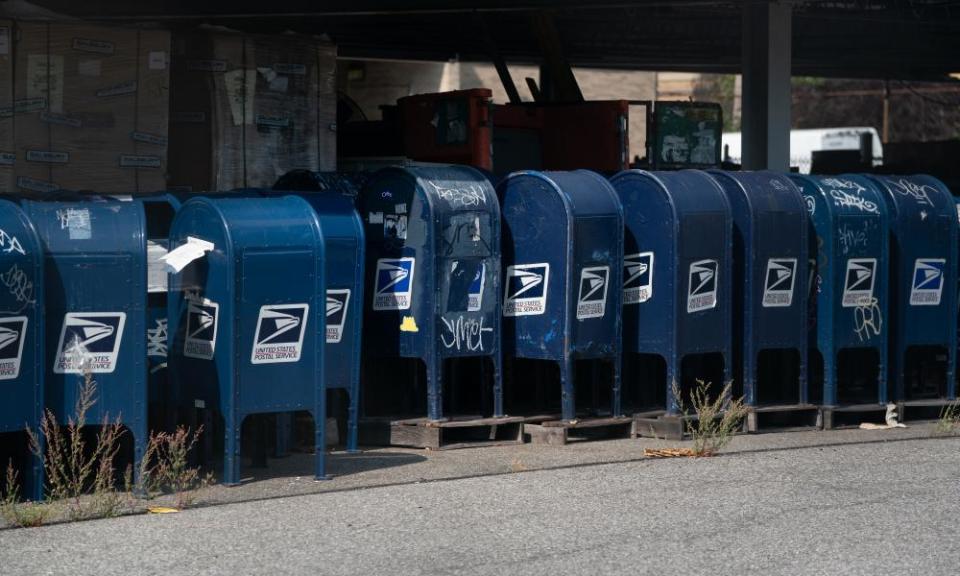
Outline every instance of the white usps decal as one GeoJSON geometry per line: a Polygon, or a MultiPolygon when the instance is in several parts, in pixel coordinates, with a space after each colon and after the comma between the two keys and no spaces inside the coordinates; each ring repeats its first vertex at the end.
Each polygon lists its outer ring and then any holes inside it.
{"type": "Polygon", "coordinates": [[[549,263],[537,263],[509,266],[506,271],[505,290],[503,312],[504,316],[540,315],[545,312],[546,303],[549,280],[549,263]]]}
{"type": "Polygon", "coordinates": [[[296,304],[270,305],[261,306],[257,321],[251,358],[251,364],[284,363],[298,362],[301,356],[304,335],[308,321],[309,303],[296,304]]]}
{"type": "Polygon", "coordinates": [[[0,318],[0,380],[10,380],[19,377],[22,355],[28,322],[28,318],[24,316],[17,316],[13,317],[0,318]]]}
{"type": "Polygon", "coordinates": [[[647,302],[653,296],[653,275],[654,253],[649,251],[625,256],[624,260],[623,305],[647,302]]]}
{"type": "Polygon", "coordinates": [[[946,259],[918,258],[915,262],[910,298],[910,306],[940,306],[944,280],[946,259]]]}
{"type": "Polygon", "coordinates": [[[875,282],[877,261],[875,258],[857,258],[848,260],[846,269],[843,294],[841,303],[843,307],[853,307],[868,306],[872,303],[875,282]]]}
{"type": "Polygon", "coordinates": [[[377,260],[372,310],[405,310],[410,308],[415,268],[415,259],[411,257],[393,259],[389,258],[377,260]]]}
{"type": "Polygon", "coordinates": [[[121,346],[126,314],[122,312],[86,312],[65,314],[57,350],[53,371],[58,374],[111,373],[115,370],[119,351],[121,346]]]}
{"type": "Polygon", "coordinates": [[[598,266],[581,269],[579,291],[576,316],[578,320],[601,317],[604,315],[609,281],[609,266],[598,266]]]}
{"type": "Polygon", "coordinates": [[[689,265],[687,310],[688,314],[714,308],[717,303],[718,260],[707,259],[693,262],[689,265]]]}
{"type": "Polygon", "coordinates": [[[797,265],[797,258],[770,258],[767,265],[762,303],[762,307],[791,307],[795,284],[797,265]]]}
{"type": "Polygon", "coordinates": [[[338,343],[341,341],[347,316],[351,290],[349,289],[329,289],[326,293],[326,343],[338,343]]]}
{"type": "Polygon", "coordinates": [[[186,323],[186,329],[183,352],[184,356],[199,359],[211,360],[215,354],[218,321],[219,304],[208,300],[204,300],[200,302],[189,301],[186,323]]]}

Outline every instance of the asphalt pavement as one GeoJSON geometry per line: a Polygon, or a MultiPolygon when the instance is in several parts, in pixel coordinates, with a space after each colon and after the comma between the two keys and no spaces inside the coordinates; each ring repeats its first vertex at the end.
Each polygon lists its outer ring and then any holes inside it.
{"type": "MultiPolygon", "coordinates": [[[[143,575],[462,574],[664,574],[862,575],[956,574],[960,563],[960,440],[890,435],[896,441],[828,442],[829,436],[820,432],[821,445],[797,442],[768,449],[740,449],[717,458],[659,460],[630,458],[611,463],[591,462],[526,471],[513,460],[514,472],[349,488],[319,493],[211,506],[167,515],[143,515],[38,528],[0,531],[0,575],[143,575]]],[[[589,452],[590,445],[558,448],[555,454],[589,452]]],[[[858,431],[848,431],[845,438],[857,438],[858,431]]]]}

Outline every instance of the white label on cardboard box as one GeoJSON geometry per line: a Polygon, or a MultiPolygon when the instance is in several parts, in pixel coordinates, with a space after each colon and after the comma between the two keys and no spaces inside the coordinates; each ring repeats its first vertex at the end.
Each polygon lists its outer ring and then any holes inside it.
{"type": "Polygon", "coordinates": [[[72,46],[74,50],[86,52],[110,55],[114,54],[115,50],[115,46],[113,42],[82,38],[73,38],[73,42],[72,46]]]}
{"type": "Polygon", "coordinates": [[[161,168],[161,160],[160,156],[146,155],[135,155],[121,154],[119,157],[119,165],[123,168],[161,168]]]}
{"type": "Polygon", "coordinates": [[[16,153],[0,152],[0,166],[14,166],[16,158],[16,153]]]}
{"type": "Polygon", "coordinates": [[[138,142],[162,146],[167,145],[168,141],[167,137],[144,132],[135,131],[131,133],[131,139],[138,142]]]}
{"type": "Polygon", "coordinates": [[[274,127],[285,128],[290,126],[290,119],[286,117],[276,116],[272,116],[257,114],[256,117],[256,124],[260,126],[274,127]]]}
{"type": "Polygon", "coordinates": [[[274,63],[272,66],[273,70],[278,74],[305,76],[307,73],[307,68],[304,64],[290,63],[274,63]]]}
{"type": "Polygon", "coordinates": [[[27,150],[26,156],[26,160],[32,162],[58,164],[65,164],[69,162],[70,155],[69,152],[64,152],[40,150],[27,150]]]}
{"type": "Polygon", "coordinates": [[[22,189],[30,191],[43,192],[51,192],[61,189],[58,185],[54,183],[45,181],[37,180],[28,177],[20,176],[17,181],[18,186],[22,189]]]}
{"type": "Polygon", "coordinates": [[[101,60],[79,60],[77,68],[78,74],[82,76],[99,77],[101,74],[101,60]]]}
{"type": "Polygon", "coordinates": [[[148,55],[148,70],[165,70],[167,66],[167,57],[165,51],[151,51],[148,55]]]}
{"type": "Polygon", "coordinates": [[[203,112],[179,112],[171,114],[170,121],[173,123],[206,123],[206,114],[203,112]]]}
{"type": "Polygon", "coordinates": [[[227,62],[224,60],[192,60],[188,62],[188,70],[198,71],[217,72],[221,73],[226,72],[227,66],[227,62]]]}
{"type": "Polygon", "coordinates": [[[52,124],[67,126],[77,128],[82,128],[82,120],[61,114],[54,114],[43,110],[40,115],[40,119],[44,122],[52,124]]]}
{"type": "Polygon", "coordinates": [[[118,84],[105,89],[99,90],[95,93],[97,97],[108,97],[132,94],[137,91],[137,81],[131,81],[118,84]]]}
{"type": "MultiPolygon", "coordinates": [[[[63,95],[64,57],[60,55],[29,54],[27,58],[27,70],[26,87],[27,99],[47,98],[45,101],[49,110],[55,113],[63,113],[63,95]]],[[[21,111],[18,106],[17,112],[21,111]]]]}
{"type": "Polygon", "coordinates": [[[286,93],[288,90],[289,78],[285,76],[278,76],[269,82],[269,90],[273,92],[286,93]]]}
{"type": "Polygon", "coordinates": [[[47,100],[43,97],[37,97],[33,98],[29,98],[17,100],[14,103],[14,109],[17,114],[26,113],[47,108],[47,100]]]}
{"type": "Polygon", "coordinates": [[[224,84],[231,110],[234,125],[251,124],[253,120],[254,98],[256,83],[256,71],[252,70],[237,69],[224,74],[224,84]]]}
{"type": "Polygon", "coordinates": [[[0,55],[6,55],[10,53],[10,27],[0,27],[0,55]]]}

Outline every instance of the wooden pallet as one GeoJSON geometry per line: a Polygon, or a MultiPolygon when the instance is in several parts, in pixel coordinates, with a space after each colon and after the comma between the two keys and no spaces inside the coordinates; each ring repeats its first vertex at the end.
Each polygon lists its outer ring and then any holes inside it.
{"type": "Polygon", "coordinates": [[[633,414],[635,437],[657,438],[671,440],[683,440],[686,432],[686,419],[680,415],[668,415],[664,409],[633,414]]]}
{"type": "Polygon", "coordinates": [[[818,406],[811,404],[794,404],[792,405],[780,405],[758,406],[749,407],[746,420],[746,428],[748,433],[756,433],[767,430],[780,432],[787,431],[793,431],[812,430],[820,428],[820,410],[818,406]]]}
{"type": "Polygon", "coordinates": [[[432,421],[426,418],[418,418],[390,421],[389,426],[389,445],[423,448],[440,450],[523,443],[523,418],[517,417],[485,418],[477,417],[458,417],[437,421],[432,421]]]}
{"type": "Polygon", "coordinates": [[[529,417],[523,426],[523,435],[529,437],[532,444],[564,445],[573,440],[588,440],[618,438],[633,438],[633,417],[620,416],[622,417],[590,417],[568,421],[555,419],[532,421],[529,417]]]}
{"type": "Polygon", "coordinates": [[[851,428],[857,428],[862,423],[868,422],[881,424],[885,422],[886,405],[873,403],[871,404],[863,404],[820,407],[820,427],[824,430],[829,430],[851,428]]]}
{"type": "Polygon", "coordinates": [[[901,422],[911,421],[915,422],[922,421],[934,421],[939,420],[944,409],[949,406],[958,402],[957,400],[940,399],[909,400],[897,402],[897,407],[898,415],[901,422]]]}

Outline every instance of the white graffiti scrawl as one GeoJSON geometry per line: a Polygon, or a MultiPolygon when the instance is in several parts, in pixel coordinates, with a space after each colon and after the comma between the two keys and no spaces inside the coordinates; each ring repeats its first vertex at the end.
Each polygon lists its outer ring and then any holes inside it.
{"type": "Polygon", "coordinates": [[[905,179],[901,179],[897,181],[888,178],[887,182],[891,185],[893,191],[903,196],[910,196],[920,205],[932,206],[934,205],[929,196],[930,192],[936,194],[936,190],[932,186],[919,184],[905,179]]]}
{"type": "Polygon", "coordinates": [[[485,333],[492,333],[494,329],[484,326],[484,317],[474,318],[460,316],[453,321],[446,318],[441,318],[445,329],[441,335],[441,340],[446,349],[467,350],[472,352],[483,351],[483,338],[485,333]]]}
{"type": "Polygon", "coordinates": [[[11,236],[0,228],[0,249],[2,249],[4,253],[8,253],[16,251],[22,255],[26,254],[19,241],[15,236],[11,236]]]}
{"type": "Polygon", "coordinates": [[[486,205],[487,199],[483,189],[475,184],[471,184],[463,187],[448,187],[439,185],[433,182],[430,182],[438,196],[449,204],[453,208],[466,208],[479,206],[480,204],[486,205]]]}
{"type": "Polygon", "coordinates": [[[34,285],[25,272],[19,268],[16,263],[4,273],[0,275],[0,280],[7,288],[21,306],[17,312],[21,311],[28,306],[35,304],[34,293],[34,285]]]}
{"type": "Polygon", "coordinates": [[[855,331],[861,342],[868,340],[881,334],[883,323],[882,316],[877,298],[871,298],[870,302],[862,306],[857,307],[854,311],[855,323],[855,331]]]}

